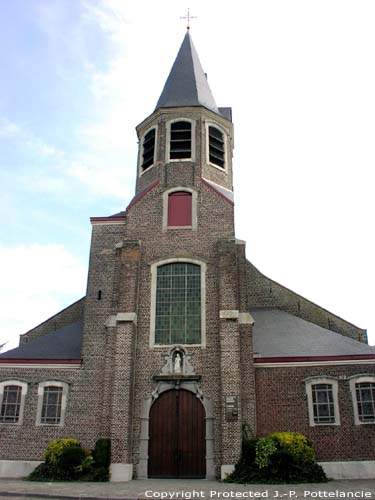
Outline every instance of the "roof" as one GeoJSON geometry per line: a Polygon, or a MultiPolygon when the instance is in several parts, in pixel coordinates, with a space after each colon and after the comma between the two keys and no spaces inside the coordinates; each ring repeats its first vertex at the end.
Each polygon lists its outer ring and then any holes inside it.
{"type": "Polygon", "coordinates": [[[194,46],[189,31],[185,36],[175,61],[173,65],[155,109],[166,107],[197,106],[203,106],[217,113],[220,113],[209,87],[206,76],[201,65],[198,55],[194,46]]]}
{"type": "Polygon", "coordinates": [[[255,322],[253,329],[254,349],[254,354],[259,357],[267,358],[278,357],[318,357],[341,356],[370,355],[375,355],[375,348],[368,345],[314,324],[281,310],[270,308],[251,309],[251,314],[255,322]]]}
{"type": "Polygon", "coordinates": [[[10,359],[25,360],[79,360],[81,356],[83,321],[77,321],[77,322],[61,328],[51,333],[36,338],[20,345],[19,347],[0,354],[0,362],[10,359]]]}

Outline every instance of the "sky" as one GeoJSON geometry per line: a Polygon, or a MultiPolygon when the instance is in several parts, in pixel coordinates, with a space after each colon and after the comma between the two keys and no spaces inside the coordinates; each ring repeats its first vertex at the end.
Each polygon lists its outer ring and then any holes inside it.
{"type": "Polygon", "coordinates": [[[375,344],[374,284],[375,280],[374,195],[375,139],[375,3],[371,0],[250,0],[246,2],[162,0],[2,0],[0,22],[0,342],[7,350],[18,345],[18,336],[85,295],[91,229],[88,217],[111,215],[124,209],[134,194],[137,154],[135,126],[152,113],[186,31],[186,22],[180,18],[191,8],[191,35],[218,106],[232,106],[235,131],[234,177],[236,237],[247,242],[247,258],[264,274],[357,326],[368,329],[370,344],[375,344]]]}

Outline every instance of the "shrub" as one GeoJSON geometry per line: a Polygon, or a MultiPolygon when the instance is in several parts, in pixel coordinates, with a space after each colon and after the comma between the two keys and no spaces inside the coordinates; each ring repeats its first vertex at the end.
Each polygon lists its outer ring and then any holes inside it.
{"type": "Polygon", "coordinates": [[[99,468],[100,467],[109,468],[111,461],[111,443],[110,439],[101,438],[96,441],[95,447],[92,453],[95,463],[95,467],[99,468]]]}
{"type": "Polygon", "coordinates": [[[316,463],[315,452],[305,436],[297,433],[273,433],[257,440],[250,440],[246,437],[243,439],[241,457],[239,461],[236,465],[233,473],[225,480],[229,482],[250,483],[282,483],[321,482],[328,481],[321,466],[316,463]]]}
{"type": "Polygon", "coordinates": [[[64,449],[71,447],[76,447],[81,445],[78,440],[74,438],[59,438],[61,439],[52,440],[48,445],[46,449],[45,456],[45,462],[48,464],[57,464],[62,454],[64,449]]]}

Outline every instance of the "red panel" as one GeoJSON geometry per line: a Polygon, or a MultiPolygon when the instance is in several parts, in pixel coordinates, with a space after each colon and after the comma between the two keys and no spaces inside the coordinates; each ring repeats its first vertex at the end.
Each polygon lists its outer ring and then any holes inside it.
{"type": "Polygon", "coordinates": [[[171,193],[168,197],[168,226],[192,226],[192,196],[190,192],[180,192],[175,192],[171,193]]]}

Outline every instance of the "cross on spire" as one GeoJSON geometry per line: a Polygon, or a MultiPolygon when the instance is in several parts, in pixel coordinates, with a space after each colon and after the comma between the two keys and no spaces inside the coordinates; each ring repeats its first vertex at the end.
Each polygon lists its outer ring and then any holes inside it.
{"type": "Polygon", "coordinates": [[[187,21],[187,30],[190,30],[190,21],[193,19],[197,19],[197,17],[195,16],[191,16],[190,13],[190,8],[188,8],[187,11],[187,15],[185,16],[180,17],[180,19],[188,20],[187,21]]]}

